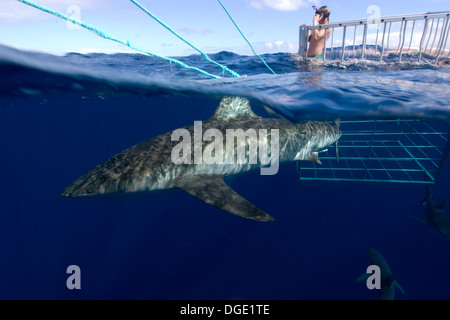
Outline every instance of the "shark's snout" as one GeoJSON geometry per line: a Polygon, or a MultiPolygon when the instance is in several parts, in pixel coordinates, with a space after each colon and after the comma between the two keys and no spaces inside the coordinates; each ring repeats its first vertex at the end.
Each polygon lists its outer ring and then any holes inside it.
{"type": "Polygon", "coordinates": [[[98,190],[94,190],[96,189],[89,183],[83,183],[78,180],[73,183],[67,187],[61,192],[61,196],[72,198],[92,196],[96,194],[98,190]]]}

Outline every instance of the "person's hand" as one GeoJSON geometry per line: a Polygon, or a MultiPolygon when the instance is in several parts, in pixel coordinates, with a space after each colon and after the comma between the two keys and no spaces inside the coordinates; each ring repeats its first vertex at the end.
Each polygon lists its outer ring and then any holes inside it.
{"type": "Polygon", "coordinates": [[[315,14],[314,18],[313,19],[313,25],[317,25],[318,24],[321,17],[321,15],[319,14],[315,14]]]}

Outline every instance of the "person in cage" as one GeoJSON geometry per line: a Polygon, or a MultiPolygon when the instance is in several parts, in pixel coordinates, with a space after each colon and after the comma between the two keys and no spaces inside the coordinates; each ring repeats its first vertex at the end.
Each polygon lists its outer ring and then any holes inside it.
{"type": "MultiPolygon", "coordinates": [[[[324,28],[320,29],[314,29],[311,33],[308,38],[309,46],[307,56],[311,58],[318,58],[322,57],[323,53],[325,33],[325,29],[324,28]]],[[[313,19],[313,25],[320,25],[329,24],[330,9],[326,6],[323,6],[316,10],[313,19]]],[[[327,41],[330,36],[332,32],[330,28],[327,28],[327,41]]]]}

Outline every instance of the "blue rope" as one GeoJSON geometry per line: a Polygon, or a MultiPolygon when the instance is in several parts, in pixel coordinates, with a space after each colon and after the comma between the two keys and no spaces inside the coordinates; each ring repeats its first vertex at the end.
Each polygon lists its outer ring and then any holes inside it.
{"type": "Polygon", "coordinates": [[[82,21],[80,21],[67,15],[61,13],[45,7],[28,0],[16,0],[36,8],[40,10],[54,15],[58,17],[79,25],[87,29],[96,33],[103,38],[117,42],[138,51],[146,54],[152,56],[177,64],[184,68],[197,71],[204,75],[217,79],[222,77],[211,74],[201,69],[194,67],[189,66],[181,61],[171,58],[161,56],[143,50],[135,47],[130,44],[129,41],[124,42],[107,34],[103,31],[82,21]]]}
{"type": "Polygon", "coordinates": [[[197,51],[208,61],[218,66],[222,69],[223,72],[226,71],[230,73],[233,77],[239,77],[241,76],[237,73],[222,65],[221,64],[210,59],[208,55],[193,45],[172,29],[148,10],[135,0],[129,0],[137,6],[143,11],[159,23],[176,36],[181,40],[190,46],[197,51]]]}
{"type": "Polygon", "coordinates": [[[263,58],[256,53],[252,45],[251,44],[244,35],[238,26],[229,13],[221,1],[222,0],[218,0],[218,1],[229,17],[233,23],[244,39],[249,45],[254,54],[255,55],[259,58],[268,69],[274,74],[276,74],[269,66],[264,60],[263,58]]]}

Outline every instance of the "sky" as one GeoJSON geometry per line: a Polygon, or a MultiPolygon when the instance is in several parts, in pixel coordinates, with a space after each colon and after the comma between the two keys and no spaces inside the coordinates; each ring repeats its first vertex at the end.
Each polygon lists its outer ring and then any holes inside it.
{"type": "MultiPolygon", "coordinates": [[[[450,10],[450,0],[410,0],[406,1],[374,0],[221,0],[236,23],[258,54],[282,52],[296,53],[298,49],[299,27],[302,23],[311,24],[314,11],[311,6],[327,5],[331,11],[330,22],[367,18],[377,15],[386,16],[450,10]]],[[[0,44],[27,50],[47,52],[60,55],[69,52],[78,52],[82,53],[97,52],[113,53],[118,52],[136,52],[131,49],[118,43],[101,38],[93,32],[74,25],[62,19],[28,6],[16,0],[0,0],[0,44]]],[[[197,52],[158,23],[129,0],[34,0],[39,4],[86,22],[125,42],[151,53],[166,56],[186,56],[197,52]]],[[[138,0],[142,5],[185,39],[201,50],[207,53],[216,53],[222,51],[229,51],[244,55],[253,55],[252,51],[217,0],[138,0]]]]}

